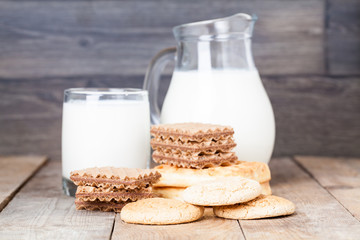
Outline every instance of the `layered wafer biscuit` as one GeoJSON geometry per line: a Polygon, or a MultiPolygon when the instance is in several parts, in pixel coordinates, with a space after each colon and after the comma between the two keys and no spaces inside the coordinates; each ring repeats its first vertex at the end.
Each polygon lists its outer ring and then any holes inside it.
{"type": "Polygon", "coordinates": [[[191,153],[206,153],[210,154],[215,152],[221,150],[225,152],[230,150],[236,146],[236,144],[230,135],[228,138],[224,139],[211,139],[202,139],[205,140],[201,142],[187,141],[183,141],[184,139],[176,141],[172,141],[171,139],[162,139],[158,137],[151,139],[151,145],[154,150],[163,151],[166,149],[172,149],[176,152],[178,150],[191,153]]]}
{"type": "Polygon", "coordinates": [[[150,198],[158,196],[152,192],[151,185],[159,180],[161,175],[156,170],[123,168],[105,167],[99,168],[90,168],[71,172],[70,179],[78,186],[77,188],[75,204],[77,209],[108,211],[120,212],[121,210],[127,203],[136,201],[142,199],[150,198]]]}
{"type": "Polygon", "coordinates": [[[99,168],[95,167],[96,168],[86,168],[88,169],[74,171],[69,174],[71,174],[70,178],[76,185],[81,186],[88,186],[105,188],[130,189],[144,188],[149,186],[158,181],[161,175],[155,170],[149,169],[118,168],[110,167],[103,167],[99,168]]]}
{"type": "Polygon", "coordinates": [[[150,198],[158,196],[152,192],[151,188],[139,189],[130,190],[124,189],[119,189],[121,190],[108,188],[106,189],[87,186],[78,186],[75,197],[79,200],[86,201],[96,201],[96,200],[109,202],[113,200],[120,202],[135,201],[146,198],[150,198]]]}
{"type": "Polygon", "coordinates": [[[269,182],[271,178],[270,170],[267,164],[259,162],[251,162],[237,161],[236,163],[229,166],[225,166],[202,169],[195,169],[175,167],[176,166],[162,165],[156,166],[155,169],[161,174],[161,178],[158,182],[153,185],[156,187],[188,187],[204,181],[213,180],[222,177],[229,177],[238,176],[247,178],[255,180],[261,183],[269,182]]]}
{"type": "Polygon", "coordinates": [[[151,145],[154,150],[153,159],[157,163],[170,165],[187,168],[196,168],[200,169],[210,167],[229,165],[238,159],[233,152],[230,152],[236,145],[232,137],[234,133],[233,129],[231,127],[211,124],[193,123],[180,123],[176,124],[164,124],[151,127],[151,133],[154,138],[151,141],[151,145]]]}
{"type": "Polygon", "coordinates": [[[213,167],[220,166],[228,166],[237,161],[237,157],[235,153],[229,152],[222,152],[210,155],[206,154],[202,155],[187,155],[182,153],[176,154],[171,154],[164,152],[154,151],[152,156],[154,161],[160,164],[164,164],[174,166],[185,168],[195,168],[200,169],[213,167]]]}
{"type": "Polygon", "coordinates": [[[95,211],[97,210],[107,212],[113,211],[116,212],[121,212],[121,210],[126,204],[130,202],[131,201],[125,202],[118,202],[114,200],[107,202],[103,202],[98,200],[94,201],[85,201],[77,199],[75,201],[75,205],[77,210],[88,210],[95,211]]]}
{"type": "Polygon", "coordinates": [[[205,142],[209,140],[215,140],[231,138],[234,133],[234,131],[231,127],[212,124],[194,123],[178,123],[176,124],[163,124],[152,126],[151,133],[155,139],[162,139],[158,142],[162,142],[165,140],[169,140],[174,143],[175,142],[183,142],[180,144],[187,144],[195,142],[205,142]]]}

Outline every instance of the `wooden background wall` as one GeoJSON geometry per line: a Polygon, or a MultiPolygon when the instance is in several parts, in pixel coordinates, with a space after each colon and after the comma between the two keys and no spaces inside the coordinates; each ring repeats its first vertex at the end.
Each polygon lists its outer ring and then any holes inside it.
{"type": "MultiPolygon", "coordinates": [[[[172,26],[189,22],[226,16],[239,12],[256,13],[259,18],[255,28],[253,49],[256,63],[272,102],[276,117],[277,135],[274,155],[279,156],[296,154],[360,156],[360,0],[217,0],[213,1],[201,0],[178,0],[61,1],[24,0],[20,1],[0,1],[0,154],[46,154],[55,159],[61,159],[61,122],[63,90],[72,87],[141,87],[148,61],[161,49],[175,44],[171,31],[172,26]]],[[[162,96],[169,82],[167,77],[162,86],[162,96]]]]}

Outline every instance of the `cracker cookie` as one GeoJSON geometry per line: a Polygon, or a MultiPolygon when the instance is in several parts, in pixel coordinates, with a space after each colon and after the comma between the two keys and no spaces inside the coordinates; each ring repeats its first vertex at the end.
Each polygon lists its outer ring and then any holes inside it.
{"type": "Polygon", "coordinates": [[[290,201],[286,199],[279,197],[271,195],[267,196],[261,195],[255,199],[248,202],[234,205],[230,206],[219,206],[213,208],[214,214],[219,217],[225,218],[236,219],[254,219],[274,217],[293,214],[295,211],[295,205],[290,201]]]}
{"type": "Polygon", "coordinates": [[[212,168],[200,169],[180,168],[175,166],[165,165],[160,165],[154,168],[161,174],[160,180],[153,185],[156,187],[188,187],[202,182],[211,180],[215,181],[215,179],[223,177],[234,177],[236,176],[243,177],[255,180],[260,183],[269,182],[271,178],[270,170],[267,164],[259,162],[252,162],[238,161],[234,164],[229,166],[215,167],[212,168]]]}
{"type": "MultiPolygon", "coordinates": [[[[186,188],[184,187],[153,187],[152,189],[154,194],[156,194],[164,198],[168,198],[175,199],[183,200],[183,199],[182,195],[186,188]]],[[[269,182],[263,182],[265,183],[260,183],[262,190],[261,194],[267,195],[271,195],[272,193],[269,182]]]]}
{"type": "Polygon", "coordinates": [[[129,223],[143,224],[156,225],[161,225],[174,224],[185,223],[195,221],[202,217],[204,212],[204,207],[195,206],[178,200],[173,199],[157,198],[148,198],[150,199],[145,199],[135,202],[127,204],[122,210],[121,214],[121,218],[124,222],[129,223]]]}
{"type": "Polygon", "coordinates": [[[255,198],[261,194],[262,188],[258,182],[250,179],[239,177],[226,177],[213,181],[209,181],[197,184],[187,188],[183,193],[182,196],[185,201],[192,204],[203,206],[211,206],[232,205],[238,203],[246,202],[251,200],[255,198]]]}

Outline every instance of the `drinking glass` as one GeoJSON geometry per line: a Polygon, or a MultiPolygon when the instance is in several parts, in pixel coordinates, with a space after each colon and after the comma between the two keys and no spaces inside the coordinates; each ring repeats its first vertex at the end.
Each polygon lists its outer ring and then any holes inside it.
{"type": "Polygon", "coordinates": [[[138,89],[79,88],[65,89],[64,96],[63,111],[62,134],[62,165],[63,189],[66,195],[75,196],[76,187],[70,180],[70,171],[93,167],[101,167],[106,166],[136,168],[146,168],[150,159],[150,119],[148,93],[146,90],[138,89]]]}

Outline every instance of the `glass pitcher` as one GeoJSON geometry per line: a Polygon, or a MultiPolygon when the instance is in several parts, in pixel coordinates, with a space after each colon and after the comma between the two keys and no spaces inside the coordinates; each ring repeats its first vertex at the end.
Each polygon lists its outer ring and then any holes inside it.
{"type": "Polygon", "coordinates": [[[255,161],[267,163],[270,159],[273,149],[275,137],[275,124],[273,110],[254,63],[251,48],[251,39],[256,16],[240,13],[229,17],[186,24],[174,27],[173,31],[177,44],[177,48],[169,48],[162,51],[151,61],[145,77],[144,88],[149,91],[149,95],[152,124],[188,122],[198,122],[219,124],[232,126],[235,132],[234,137],[237,144],[235,151],[239,159],[245,161],[255,161]],[[170,85],[164,101],[161,113],[157,101],[160,76],[166,64],[171,60],[175,60],[175,67],[170,85]]]}

